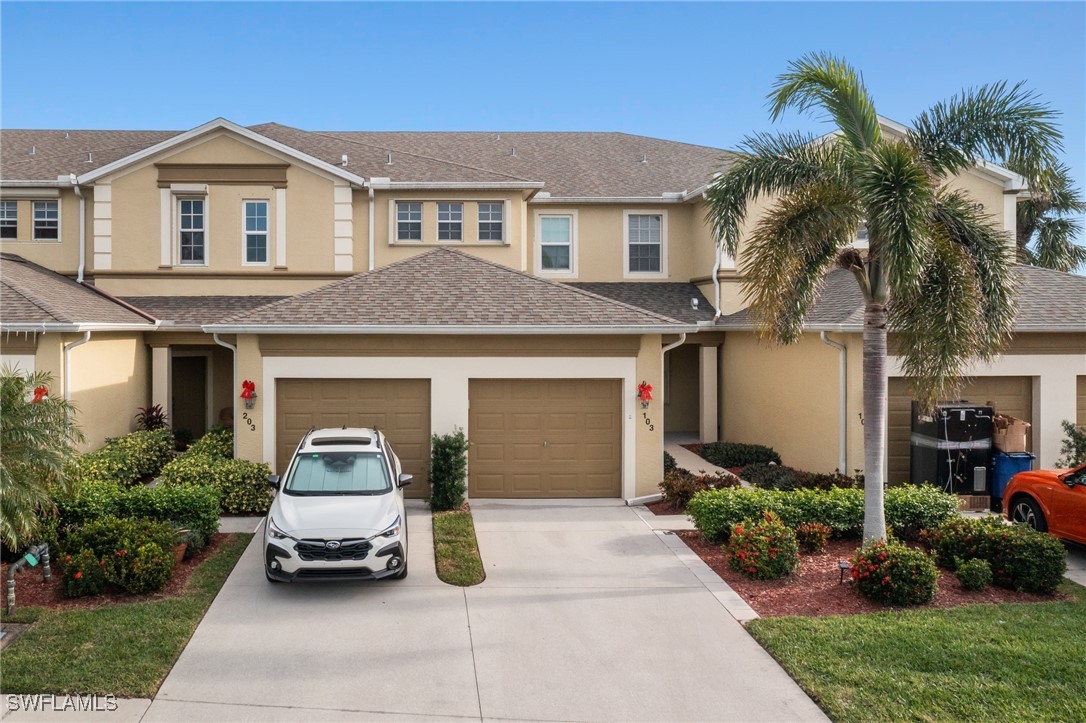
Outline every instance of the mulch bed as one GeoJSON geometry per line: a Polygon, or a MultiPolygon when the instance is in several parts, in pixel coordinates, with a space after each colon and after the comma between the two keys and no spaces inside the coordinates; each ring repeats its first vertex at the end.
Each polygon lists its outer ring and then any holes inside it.
{"type": "MultiPolygon", "coordinates": [[[[859,544],[856,540],[829,540],[825,553],[813,555],[801,554],[801,564],[792,575],[783,579],[767,581],[752,580],[731,569],[721,546],[705,542],[697,531],[677,531],[677,535],[745,600],[762,617],[847,615],[894,610],[862,597],[853,586],[846,571],[844,584],[840,584],[839,561],[849,560],[859,544]]],[[[937,593],[933,603],[913,609],[946,608],[982,603],[1034,603],[1064,598],[1058,594],[1052,597],[1015,591],[993,586],[977,591],[966,591],[953,574],[940,568],[937,593]]]]}
{"type": "Polygon", "coordinates": [[[685,511],[673,507],[670,502],[662,500],[644,505],[644,506],[656,515],[683,515],[685,511]]]}
{"type": "MultiPolygon", "coordinates": [[[[76,598],[64,598],[61,591],[61,576],[55,559],[51,560],[52,580],[47,586],[43,581],[41,566],[31,568],[25,567],[16,573],[16,608],[38,606],[53,610],[92,609],[112,605],[176,597],[183,593],[194,570],[206,559],[215,553],[232,534],[227,532],[214,534],[209,543],[204,549],[175,566],[172,577],[162,589],[156,592],[143,595],[131,595],[119,592],[110,592],[95,596],[76,598]]],[[[3,563],[0,567],[2,577],[6,582],[9,563],[3,563]]]]}

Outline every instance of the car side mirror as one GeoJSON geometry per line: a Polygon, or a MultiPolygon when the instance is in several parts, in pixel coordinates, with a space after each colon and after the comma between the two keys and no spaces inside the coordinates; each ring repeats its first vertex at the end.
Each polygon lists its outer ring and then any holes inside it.
{"type": "Polygon", "coordinates": [[[267,482],[269,486],[276,490],[279,488],[280,478],[278,475],[268,475],[267,482]]]}
{"type": "Polygon", "coordinates": [[[404,473],[399,475],[398,480],[398,487],[402,488],[408,485],[410,485],[413,479],[413,475],[404,473]]]}

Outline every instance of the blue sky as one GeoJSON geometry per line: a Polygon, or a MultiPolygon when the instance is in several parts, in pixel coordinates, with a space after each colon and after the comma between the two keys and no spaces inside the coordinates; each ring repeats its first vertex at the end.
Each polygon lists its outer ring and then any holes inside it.
{"type": "MultiPolygon", "coordinates": [[[[733,147],[747,132],[771,129],[764,97],[787,61],[813,49],[838,53],[860,68],[882,114],[906,122],[925,107],[966,87],[997,80],[1026,81],[1062,112],[1067,156],[1081,184],[1086,180],[1086,3],[837,3],[601,4],[143,3],[1,3],[0,125],[4,127],[186,129],[220,115],[246,125],[272,120],[309,129],[616,130],[720,147],[733,147]]],[[[791,115],[776,126],[783,129],[820,130],[817,121],[791,115]]]]}

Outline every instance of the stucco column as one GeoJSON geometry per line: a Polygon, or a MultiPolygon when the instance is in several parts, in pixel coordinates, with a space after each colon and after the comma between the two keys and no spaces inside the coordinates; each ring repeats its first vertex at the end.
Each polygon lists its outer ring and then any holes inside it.
{"type": "Polygon", "coordinates": [[[1035,464],[1042,468],[1053,468],[1059,456],[1064,436],[1061,424],[1064,419],[1075,423],[1077,415],[1077,400],[1076,391],[1077,375],[1086,371],[1086,360],[1078,364],[1053,365],[1039,376],[1034,378],[1034,422],[1031,431],[1034,451],[1038,458],[1035,464]]]}
{"type": "Polygon", "coordinates": [[[702,443],[715,442],[718,438],[717,422],[718,418],[717,361],[718,351],[716,346],[699,346],[699,439],[702,443]]]}
{"type": "Polygon", "coordinates": [[[170,346],[153,346],[152,351],[151,388],[151,405],[158,405],[166,414],[168,419],[172,424],[171,391],[171,361],[170,346]]]}

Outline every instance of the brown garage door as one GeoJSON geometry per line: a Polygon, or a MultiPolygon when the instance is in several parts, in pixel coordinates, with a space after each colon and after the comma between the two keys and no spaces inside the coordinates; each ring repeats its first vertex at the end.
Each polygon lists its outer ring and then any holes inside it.
{"type": "Polygon", "coordinates": [[[345,425],[352,427],[376,427],[386,434],[401,461],[404,471],[414,475],[416,483],[404,489],[408,497],[424,497],[428,495],[427,482],[430,458],[430,380],[370,379],[278,379],[277,384],[277,410],[276,449],[277,471],[284,471],[301,438],[310,428],[339,427],[345,425]]]}
{"type": "MultiPolygon", "coordinates": [[[[910,469],[911,400],[906,379],[892,377],[889,381],[888,418],[888,481],[893,484],[909,482],[910,469]]],[[[1010,415],[1032,423],[1032,381],[1030,377],[979,377],[964,386],[959,398],[978,404],[992,403],[996,413],[1010,415]]],[[[1031,448],[1031,437],[1027,434],[1027,449],[1031,448]]]]}
{"type": "Polygon", "coordinates": [[[471,380],[469,390],[469,495],[475,497],[533,498],[590,497],[618,497],[621,489],[621,384],[619,380],[471,380]]]}
{"type": "Polygon", "coordinates": [[[1079,376],[1077,379],[1077,420],[1076,425],[1086,427],[1086,376],[1079,376]]]}

